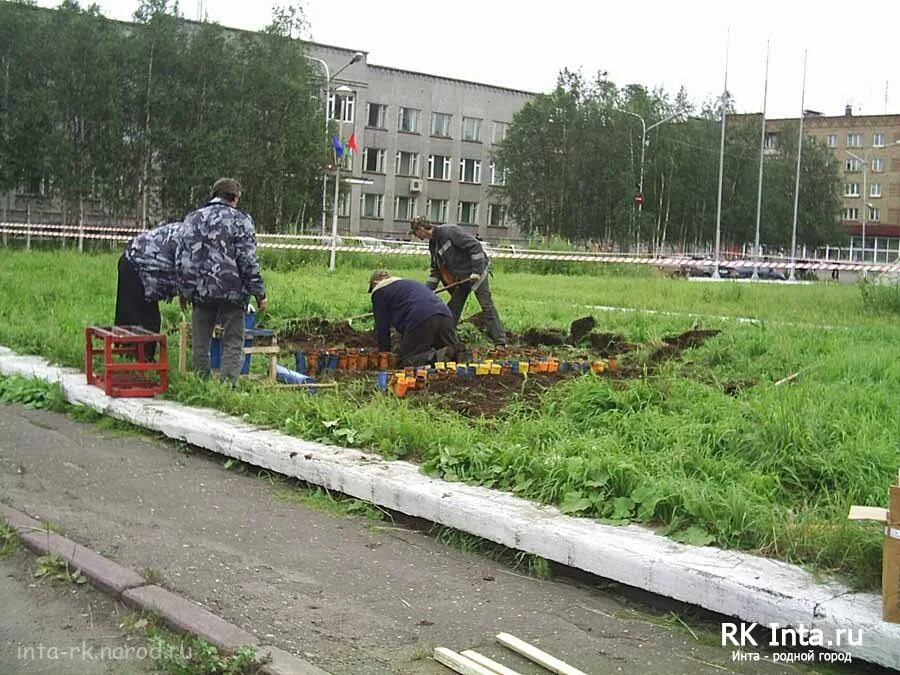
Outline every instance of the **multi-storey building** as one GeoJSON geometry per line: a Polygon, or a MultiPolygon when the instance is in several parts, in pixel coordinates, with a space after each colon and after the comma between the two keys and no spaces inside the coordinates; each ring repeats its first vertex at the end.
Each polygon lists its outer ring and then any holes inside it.
{"type": "Polygon", "coordinates": [[[515,239],[518,233],[507,215],[507,206],[494,188],[504,183],[504,171],[493,156],[516,112],[535,95],[529,92],[369,64],[365,53],[353,64],[354,50],[309,42],[309,56],[326,62],[332,74],[328,107],[329,116],[336,121],[344,141],[354,134],[359,150],[348,162],[353,181],[342,186],[338,206],[340,232],[353,235],[396,236],[406,235],[410,218],[423,215],[435,222],[456,222],[471,228],[472,232],[489,241],[515,239]]]}
{"type": "MultiPolygon", "coordinates": [[[[848,105],[843,116],[827,116],[808,110],[804,116],[804,133],[833,150],[841,168],[842,222],[844,229],[851,237],[852,259],[882,262],[892,262],[900,259],[900,114],[855,116],[848,105]],[[865,249],[863,252],[863,227],[865,223],[865,249]]],[[[767,119],[765,146],[771,149],[790,141],[778,137],[786,122],[796,124],[798,119],[767,119]]]]}

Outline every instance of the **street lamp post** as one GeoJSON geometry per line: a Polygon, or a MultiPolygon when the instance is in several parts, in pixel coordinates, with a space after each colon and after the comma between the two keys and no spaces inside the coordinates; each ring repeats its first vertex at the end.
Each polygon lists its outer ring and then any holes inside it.
{"type": "Polygon", "coordinates": [[[631,111],[621,110],[626,114],[636,117],[641,123],[642,127],[641,156],[640,161],[639,180],[638,191],[641,198],[638,202],[638,228],[640,224],[643,202],[643,185],[644,173],[645,151],[648,132],[661,125],[676,118],[681,116],[682,112],[680,111],[654,123],[647,128],[644,118],[640,115],[631,111]]]}
{"type": "MultiPolygon", "coordinates": [[[[303,54],[307,59],[315,61],[321,65],[325,73],[324,94],[324,125],[326,140],[328,135],[329,119],[328,113],[329,105],[329,98],[332,80],[346,68],[362,59],[364,55],[362,52],[355,52],[351,60],[332,75],[330,73],[328,65],[324,60],[309,55],[303,54]]],[[[326,231],[327,211],[327,172],[323,172],[322,210],[321,217],[321,235],[324,236],[326,231]]]]}

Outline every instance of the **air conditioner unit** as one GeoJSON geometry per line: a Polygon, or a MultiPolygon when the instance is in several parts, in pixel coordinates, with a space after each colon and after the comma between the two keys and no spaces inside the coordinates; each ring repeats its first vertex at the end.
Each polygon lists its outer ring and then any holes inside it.
{"type": "Polygon", "coordinates": [[[422,191],[422,179],[411,179],[409,189],[410,193],[417,193],[422,191]]]}

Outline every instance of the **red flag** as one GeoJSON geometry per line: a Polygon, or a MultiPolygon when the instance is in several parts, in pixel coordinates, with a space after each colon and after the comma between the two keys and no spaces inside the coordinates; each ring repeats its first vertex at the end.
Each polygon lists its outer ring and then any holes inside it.
{"type": "Polygon", "coordinates": [[[355,133],[352,133],[348,140],[346,144],[346,148],[354,152],[358,152],[359,150],[355,137],[355,133]]]}

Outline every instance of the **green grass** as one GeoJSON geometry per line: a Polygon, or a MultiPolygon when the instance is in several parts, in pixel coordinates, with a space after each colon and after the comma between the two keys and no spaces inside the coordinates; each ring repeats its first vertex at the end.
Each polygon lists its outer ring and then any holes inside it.
{"type": "MultiPolygon", "coordinates": [[[[236,389],[191,377],[173,377],[168,396],[187,404],[209,406],[304,438],[376,450],[387,457],[419,460],[428,474],[508,490],[532,500],[560,505],[565,512],[616,522],[643,521],[680,540],[748,550],[805,565],[818,572],[839,572],[858,587],[879,587],[882,535],[878,525],[846,521],[850,504],[885,505],[887,488],[900,466],[900,365],[897,355],[900,327],[891,297],[875,301],[869,289],[823,283],[806,286],[697,283],[663,278],[644,268],[635,273],[595,265],[587,275],[567,265],[565,274],[539,275],[509,267],[491,279],[495,298],[506,326],[517,333],[532,326],[565,328],[575,318],[593,313],[601,330],[623,333],[630,341],[649,343],[696,326],[721,329],[723,334],[646,377],[622,382],[587,376],[558,385],[533,404],[518,404],[494,419],[468,419],[441,408],[372,394],[372,385],[361,382],[311,396],[295,392],[257,389],[244,382],[236,389]],[[732,397],[722,391],[733,381],[756,382],[732,397]],[[591,310],[591,304],[668,313],[591,310]],[[800,377],[781,387],[773,383],[800,370],[800,377]],[[753,324],[736,321],[736,316],[757,319],[753,324]]],[[[115,295],[115,255],[62,251],[0,252],[0,344],[71,366],[81,365],[84,325],[111,321],[115,295]]],[[[354,260],[332,276],[321,266],[281,253],[263,257],[272,306],[261,325],[278,328],[289,317],[319,315],[337,319],[369,310],[366,282],[371,268],[391,263],[403,275],[424,279],[426,258],[354,260]]],[[[171,331],[181,318],[177,305],[163,305],[164,323],[171,331]]]]}

